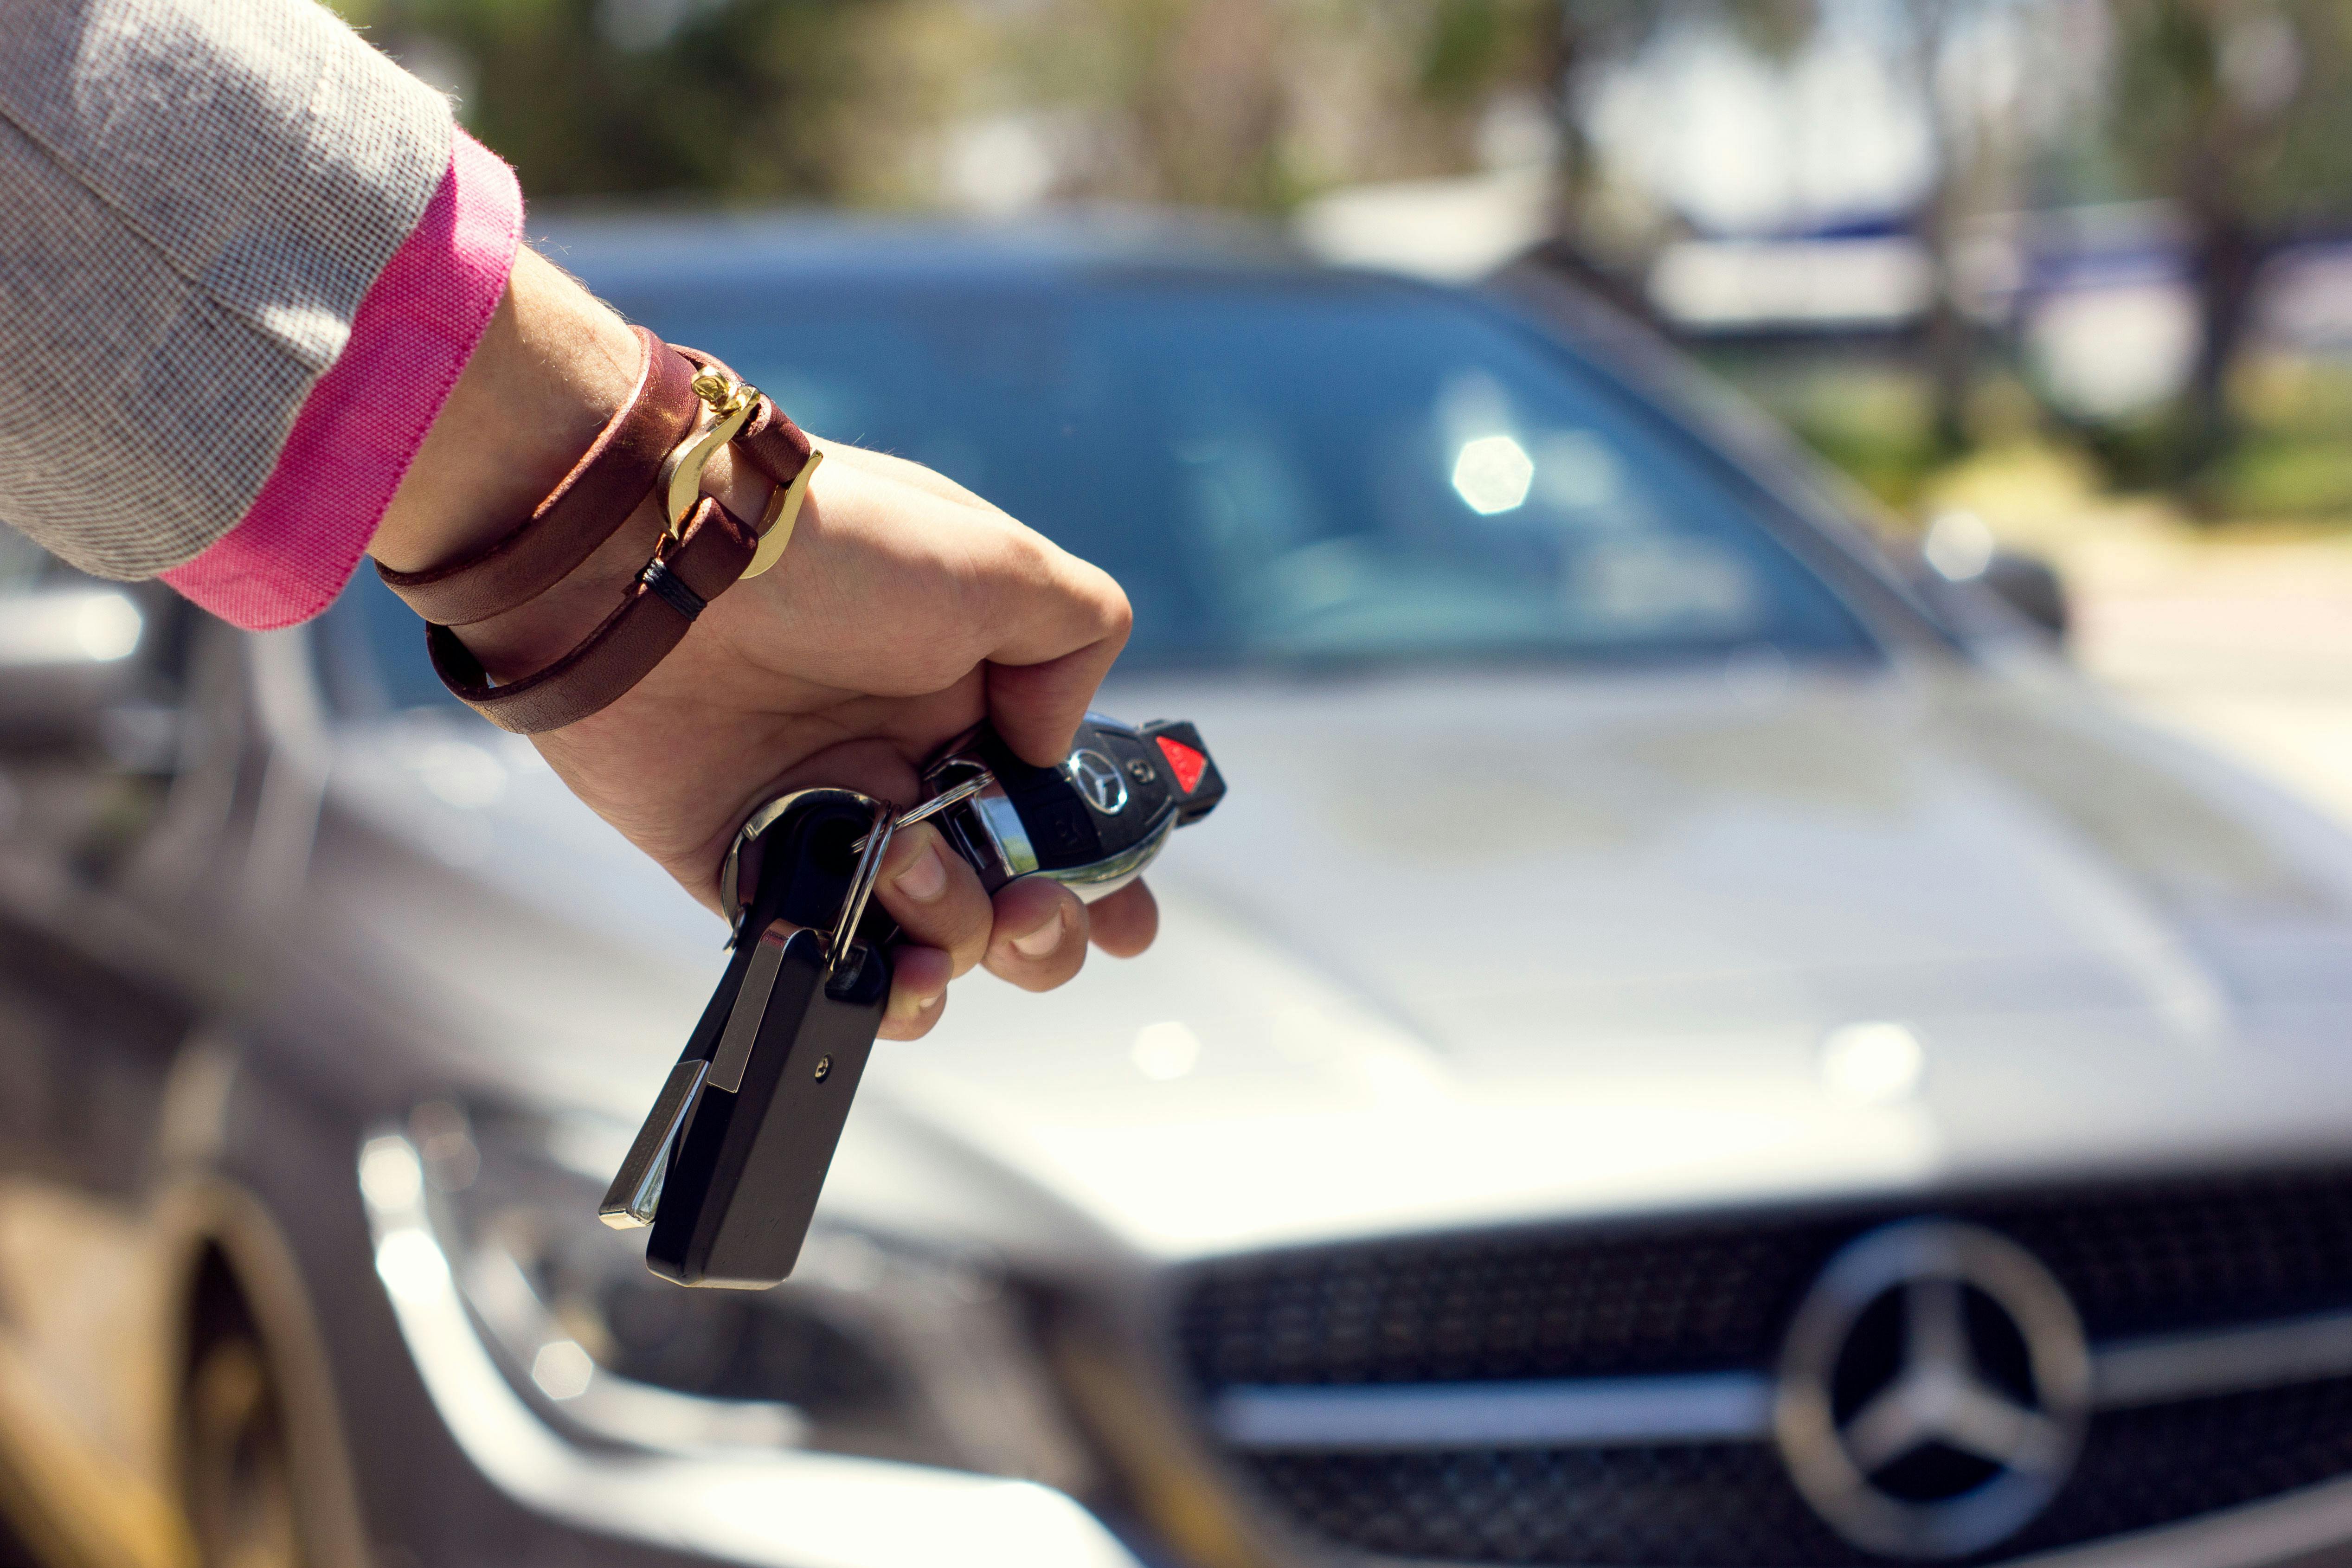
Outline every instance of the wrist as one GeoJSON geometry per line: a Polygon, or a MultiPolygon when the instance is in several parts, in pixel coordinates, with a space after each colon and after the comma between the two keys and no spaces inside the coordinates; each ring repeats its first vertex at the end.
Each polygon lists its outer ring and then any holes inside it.
{"type": "MultiPolygon", "coordinates": [[[[462,640],[494,679],[508,681],[547,667],[574,647],[619,606],[646,568],[667,525],[657,495],[649,496],[586,561],[549,591],[508,613],[465,626],[462,640]]],[[[722,447],[712,455],[704,472],[703,492],[717,498],[737,519],[758,519],[768,502],[772,483],[749,463],[738,460],[730,448],[722,447]]]]}
{"type": "Polygon", "coordinates": [[[477,553],[509,532],[559,484],[629,395],[638,373],[639,348],[627,324],[562,272],[527,248],[518,251],[506,294],[399,486],[368,549],[376,561],[396,572],[436,569],[477,553]]]}

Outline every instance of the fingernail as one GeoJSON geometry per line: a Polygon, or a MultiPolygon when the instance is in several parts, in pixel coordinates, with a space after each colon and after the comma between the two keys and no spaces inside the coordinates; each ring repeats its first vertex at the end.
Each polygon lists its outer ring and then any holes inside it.
{"type": "Polygon", "coordinates": [[[1049,954],[1060,944],[1064,935],[1065,917],[1059,910],[1047,924],[1026,935],[1013,940],[1013,946],[1024,956],[1033,959],[1042,958],[1049,954]]]}
{"type": "Polygon", "coordinates": [[[895,887],[908,897],[919,902],[929,902],[939,898],[946,889],[948,879],[947,871],[936,846],[927,844],[914,864],[895,879],[895,887]]]}
{"type": "Polygon", "coordinates": [[[920,999],[918,1004],[917,1012],[919,1016],[930,1013],[938,1008],[943,1000],[943,993],[936,993],[920,999]]]}

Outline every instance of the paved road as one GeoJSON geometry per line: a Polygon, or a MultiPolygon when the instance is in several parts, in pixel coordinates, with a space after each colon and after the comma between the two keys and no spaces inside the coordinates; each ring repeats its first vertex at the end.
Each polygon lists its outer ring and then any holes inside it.
{"type": "Polygon", "coordinates": [[[2174,537],[2094,544],[2063,560],[2077,610],[2074,656],[2146,714],[2231,752],[2352,825],[2352,542],[2214,545],[2174,537]]]}

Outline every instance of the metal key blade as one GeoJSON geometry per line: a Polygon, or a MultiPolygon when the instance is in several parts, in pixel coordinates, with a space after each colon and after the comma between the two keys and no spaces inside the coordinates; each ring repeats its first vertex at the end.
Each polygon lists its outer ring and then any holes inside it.
{"type": "Polygon", "coordinates": [[[743,1072],[782,964],[783,950],[793,930],[782,922],[771,922],[755,947],[724,1029],[710,1059],[709,1079],[712,1086],[732,1092],[740,1088],[743,1072]]]}
{"type": "Polygon", "coordinates": [[[703,1058],[677,1062],[600,1205],[599,1217],[611,1228],[625,1230],[649,1226],[654,1221],[679,1133],[711,1065],[703,1058]]]}

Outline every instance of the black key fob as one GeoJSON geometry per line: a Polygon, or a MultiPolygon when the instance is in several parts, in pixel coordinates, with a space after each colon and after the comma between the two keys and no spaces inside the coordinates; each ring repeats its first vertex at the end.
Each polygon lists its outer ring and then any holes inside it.
{"type": "Polygon", "coordinates": [[[839,929],[864,860],[860,843],[876,824],[875,802],[849,791],[808,790],[772,801],[747,825],[728,861],[730,898],[743,897],[731,963],[602,1205],[606,1222],[625,1229],[651,1223],[646,1258],[652,1272],[681,1284],[761,1289],[781,1281],[793,1267],[889,996],[894,922],[859,900],[848,931],[839,929]],[[843,963],[830,962],[836,937],[845,951],[843,963]]]}
{"type": "Polygon", "coordinates": [[[943,831],[992,892],[1021,875],[1042,875],[1065,883],[1090,902],[1129,884],[1152,861],[1175,828],[1201,820],[1222,800],[1226,789],[1195,728],[1186,721],[1158,721],[1134,728],[1100,713],[1088,713],[1063,765],[1041,768],[1020,760],[985,724],[952,743],[926,766],[923,782],[935,796],[986,773],[992,780],[963,803],[942,814],[943,831]]]}
{"type": "Polygon", "coordinates": [[[666,1190],[647,1241],[646,1261],[653,1272],[684,1285],[764,1289],[788,1277],[797,1258],[888,999],[892,973],[886,953],[872,952],[843,988],[830,986],[824,938],[815,930],[789,931],[778,923],[753,944],[764,990],[755,998],[748,989],[734,1013],[749,1015],[740,1051],[722,1048],[705,1079],[695,1110],[672,1154],[666,1190]]]}

